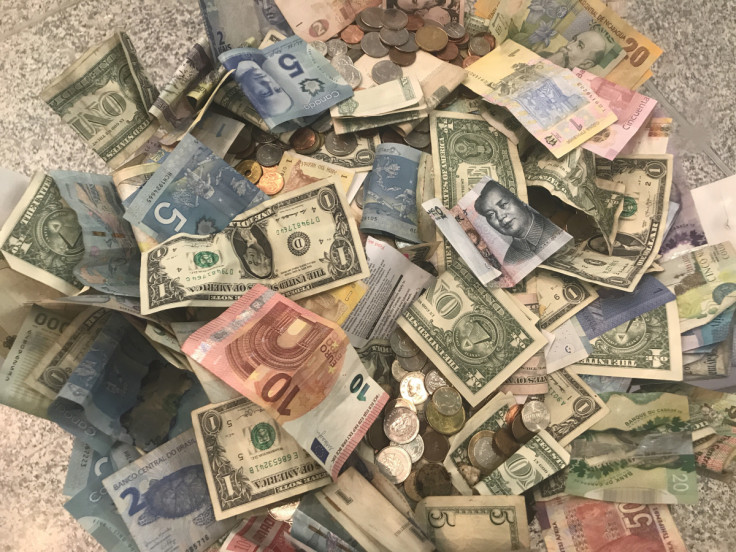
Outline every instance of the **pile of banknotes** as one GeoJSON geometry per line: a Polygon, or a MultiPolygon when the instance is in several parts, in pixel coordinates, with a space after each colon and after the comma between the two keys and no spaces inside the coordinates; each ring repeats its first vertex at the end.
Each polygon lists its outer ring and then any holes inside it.
{"type": "Polygon", "coordinates": [[[531,524],[537,519],[548,551],[687,550],[669,506],[698,502],[698,477],[731,478],[736,451],[736,364],[733,353],[736,304],[736,235],[729,224],[733,178],[690,191],[674,172],[669,137],[676,117],[640,90],[661,50],[601,0],[497,0],[296,2],[292,0],[200,0],[203,34],[160,90],[151,82],[128,33],[116,31],[51,80],[39,95],[109,167],[108,174],[41,169],[30,178],[3,170],[6,206],[0,214],[1,403],[57,424],[75,437],[64,488],[65,508],[107,551],[153,552],[186,551],[356,552],[529,550],[531,524]]]}

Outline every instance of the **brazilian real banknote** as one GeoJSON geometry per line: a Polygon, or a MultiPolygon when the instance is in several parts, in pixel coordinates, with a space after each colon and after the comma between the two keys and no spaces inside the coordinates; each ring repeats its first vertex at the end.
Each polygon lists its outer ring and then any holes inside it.
{"type": "Polygon", "coordinates": [[[117,168],[142,146],[155,133],[157,126],[156,119],[147,112],[159,94],[150,81],[139,61],[132,43],[125,32],[117,32],[109,38],[87,50],[80,58],[57,77],[41,92],[40,97],[68,124],[75,130],[110,167],[117,168]]]}
{"type": "Polygon", "coordinates": [[[33,177],[25,193],[8,218],[0,231],[0,249],[11,268],[68,295],[75,295],[83,288],[83,284],[75,277],[74,269],[84,256],[84,245],[81,228],[76,214],[63,199],[53,178],[41,172],[36,172],[33,177]]]}
{"type": "Polygon", "coordinates": [[[672,177],[672,156],[668,154],[620,156],[613,162],[599,157],[596,162],[596,178],[625,184],[624,206],[620,216],[617,232],[610,255],[605,238],[600,234],[592,236],[575,245],[570,245],[547,259],[542,267],[603,286],[629,291],[634,289],[658,253],[663,237],[667,214],[672,177]]]}
{"type": "Polygon", "coordinates": [[[186,134],[154,174],[143,186],[129,205],[125,215],[126,220],[146,231],[160,242],[178,233],[184,233],[205,235],[223,230],[235,216],[260,204],[269,197],[265,194],[192,135],[186,134]]]}
{"type": "Polygon", "coordinates": [[[53,178],[63,199],[75,211],[81,227],[85,254],[73,270],[78,280],[100,292],[125,296],[139,296],[140,260],[140,252],[130,224],[123,218],[124,213],[112,179],[107,176],[71,171],[52,171],[48,174],[53,178]]]}
{"type": "Polygon", "coordinates": [[[343,194],[333,182],[321,181],[274,198],[234,219],[223,232],[209,236],[180,235],[147,252],[142,258],[141,301],[142,312],[146,314],[180,306],[228,306],[257,283],[272,286],[284,295],[294,298],[305,297],[364,278],[368,275],[368,266],[355,223],[343,194]]]}
{"type": "Polygon", "coordinates": [[[260,50],[251,48],[235,48],[219,55],[219,59],[227,69],[235,72],[234,77],[255,108],[271,129],[297,118],[313,117],[353,95],[353,90],[321,54],[296,35],[260,50]]]}
{"type": "Polygon", "coordinates": [[[212,404],[192,412],[193,425],[216,518],[224,519],[265,506],[326,485],[331,482],[330,476],[263,408],[243,396],[218,404],[212,404]]]}
{"type": "Polygon", "coordinates": [[[398,324],[472,406],[479,404],[546,344],[547,340],[505,291],[499,289],[487,290],[466,266],[458,265],[445,271],[426,292],[416,300],[398,320],[398,324]]]}
{"type": "Polygon", "coordinates": [[[197,448],[197,440],[190,429],[103,479],[103,484],[141,552],[167,552],[173,550],[204,550],[229,531],[236,521],[216,521],[209,496],[205,474],[197,448]]]}
{"type": "Polygon", "coordinates": [[[377,145],[373,168],[364,186],[364,203],[362,220],[360,227],[362,232],[383,234],[412,243],[418,243],[417,230],[418,217],[416,201],[416,193],[418,166],[421,152],[409,146],[391,143],[377,145]]]}

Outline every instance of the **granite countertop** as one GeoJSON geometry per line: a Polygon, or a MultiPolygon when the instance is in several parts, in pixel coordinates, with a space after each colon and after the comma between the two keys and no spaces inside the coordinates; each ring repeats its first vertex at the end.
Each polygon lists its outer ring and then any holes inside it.
{"type": "MultiPolygon", "coordinates": [[[[31,175],[37,168],[108,172],[103,162],[37,96],[44,86],[91,45],[107,37],[114,28],[123,28],[128,32],[148,73],[157,85],[165,83],[192,44],[204,31],[196,0],[129,0],[125,2],[105,2],[98,0],[3,0],[0,12],[0,121],[0,167],[31,175]]],[[[674,140],[683,177],[692,188],[717,180],[733,172],[736,143],[733,132],[736,120],[732,91],[736,90],[736,73],[734,67],[736,4],[733,0],[690,0],[686,2],[628,0],[627,19],[656,42],[666,52],[654,66],[653,84],[690,123],[680,127],[674,140]]],[[[4,429],[0,460],[0,494],[3,498],[0,516],[0,552],[41,550],[92,551],[103,550],[63,508],[62,489],[72,438],[56,426],[0,405],[4,429]]],[[[736,538],[736,484],[700,477],[700,502],[693,506],[675,506],[672,511],[688,548],[694,552],[731,551],[736,538]]],[[[532,525],[534,550],[544,550],[536,522],[532,525]]]]}

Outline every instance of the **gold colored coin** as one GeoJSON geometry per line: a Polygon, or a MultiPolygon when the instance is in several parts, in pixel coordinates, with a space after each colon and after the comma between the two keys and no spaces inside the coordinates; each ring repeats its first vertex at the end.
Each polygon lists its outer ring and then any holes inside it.
{"type": "Polygon", "coordinates": [[[493,431],[481,430],[471,437],[467,447],[468,456],[471,464],[485,474],[489,474],[499,466],[503,462],[503,458],[499,457],[494,451],[492,445],[495,433],[493,431]]]}
{"type": "Polygon", "coordinates": [[[440,413],[431,401],[425,402],[425,415],[430,426],[436,431],[444,435],[452,435],[460,431],[464,425],[466,420],[465,408],[461,408],[457,413],[452,416],[445,416],[440,413]]]}
{"type": "Polygon", "coordinates": [[[258,183],[263,173],[263,170],[260,164],[254,160],[246,159],[238,164],[234,169],[254,184],[258,183]]]}
{"type": "Polygon", "coordinates": [[[424,26],[417,31],[415,37],[415,41],[420,48],[428,52],[439,52],[447,46],[448,42],[448,35],[443,29],[433,26],[424,26]]]}

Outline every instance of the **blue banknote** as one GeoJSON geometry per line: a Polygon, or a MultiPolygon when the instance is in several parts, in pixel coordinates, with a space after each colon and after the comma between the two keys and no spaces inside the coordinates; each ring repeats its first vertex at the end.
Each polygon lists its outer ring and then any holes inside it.
{"type": "Polygon", "coordinates": [[[416,201],[416,191],[419,160],[422,152],[411,147],[393,143],[385,143],[377,146],[373,168],[369,177],[364,184],[364,206],[360,230],[366,233],[387,235],[404,241],[418,243],[418,215],[416,201]]]}
{"type": "Polygon", "coordinates": [[[48,174],[54,179],[61,195],[70,207],[75,211],[81,227],[84,246],[84,254],[81,260],[74,268],[74,273],[79,281],[99,291],[115,295],[132,296],[139,296],[140,262],[140,252],[130,224],[123,218],[124,213],[112,179],[108,176],[71,171],[52,171],[48,174]]]}
{"type": "Polygon", "coordinates": [[[303,496],[292,520],[291,536],[303,544],[318,552],[329,552],[333,550],[343,550],[347,552],[366,552],[343,526],[327,511],[311,492],[303,496]]]}
{"type": "Polygon", "coordinates": [[[708,352],[703,348],[716,345],[722,342],[728,337],[731,323],[736,311],[736,305],[733,305],[706,324],[683,333],[682,338],[683,350],[691,353],[704,352],[708,352]]]}
{"type": "Polygon", "coordinates": [[[235,216],[265,201],[269,197],[194,137],[187,134],[166,158],[159,168],[140,190],[125,212],[125,219],[137,226],[161,242],[178,233],[207,235],[223,230],[235,216]]]}
{"type": "Polygon", "coordinates": [[[644,275],[635,289],[630,293],[614,289],[601,287],[598,291],[599,297],[579,312],[576,316],[588,339],[592,339],[622,324],[671,301],[675,301],[675,295],[660,282],[650,275],[644,275]]]}
{"type": "Polygon", "coordinates": [[[332,106],[353,96],[353,90],[322,55],[297,36],[293,36],[260,50],[252,48],[237,48],[220,54],[219,59],[226,68],[235,71],[234,76],[240,87],[269,127],[274,130],[278,125],[297,118],[316,116],[332,106]]]}
{"type": "Polygon", "coordinates": [[[202,462],[193,430],[188,430],[104,479],[103,484],[116,506],[135,541],[142,552],[187,551],[203,551],[210,548],[215,542],[239,521],[235,518],[220,521],[216,521],[202,462]]]}
{"type": "Polygon", "coordinates": [[[115,461],[121,458],[120,454],[116,454],[111,450],[103,454],[95,451],[80,439],[75,439],[69,464],[64,491],[68,491],[70,479],[81,485],[71,494],[71,498],[63,506],[93,538],[108,552],[138,552],[138,548],[116,507],[103,485],[102,480],[140,456],[133,447],[129,448],[126,462],[115,461]]]}
{"type": "Polygon", "coordinates": [[[168,439],[170,429],[176,418],[181,397],[192,387],[192,375],[168,364],[150,344],[120,313],[113,312],[90,348],[48,409],[48,418],[72,434],[80,438],[98,452],[103,453],[119,442],[134,445],[144,450],[151,450],[168,439]]]}

